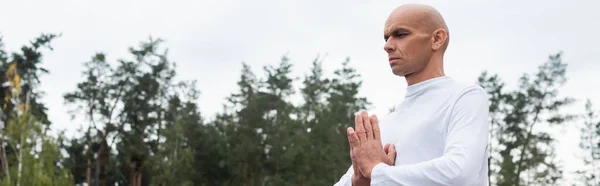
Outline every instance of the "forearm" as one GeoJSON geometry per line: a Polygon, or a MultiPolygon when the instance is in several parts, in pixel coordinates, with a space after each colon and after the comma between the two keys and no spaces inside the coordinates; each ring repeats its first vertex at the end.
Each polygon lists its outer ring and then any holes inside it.
{"type": "MultiPolygon", "coordinates": [[[[374,167],[371,176],[371,186],[398,185],[404,185],[408,186],[417,185],[429,185],[433,186],[440,185],[464,185],[468,183],[474,174],[475,176],[480,167],[479,164],[469,163],[467,159],[456,156],[445,156],[433,160],[412,165],[396,166],[391,166],[381,163],[374,167]]],[[[474,160],[469,161],[474,162],[474,160]]]]}

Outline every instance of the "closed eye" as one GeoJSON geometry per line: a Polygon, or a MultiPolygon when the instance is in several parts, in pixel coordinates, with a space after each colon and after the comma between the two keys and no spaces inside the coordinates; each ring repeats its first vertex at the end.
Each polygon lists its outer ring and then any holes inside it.
{"type": "MultiPolygon", "coordinates": [[[[396,29],[390,34],[394,37],[399,39],[404,37],[408,35],[409,35],[409,31],[406,29],[402,28],[398,28],[396,29]]],[[[390,35],[384,35],[384,40],[387,42],[390,37],[390,35]]]]}
{"type": "Polygon", "coordinates": [[[404,37],[405,36],[409,34],[405,33],[397,33],[395,36],[395,37],[400,38],[404,37]]]}
{"type": "MultiPolygon", "coordinates": [[[[400,39],[410,34],[406,33],[395,33],[394,36],[395,38],[400,39]]],[[[385,36],[384,39],[386,42],[387,42],[390,37],[389,36],[385,36]]]]}

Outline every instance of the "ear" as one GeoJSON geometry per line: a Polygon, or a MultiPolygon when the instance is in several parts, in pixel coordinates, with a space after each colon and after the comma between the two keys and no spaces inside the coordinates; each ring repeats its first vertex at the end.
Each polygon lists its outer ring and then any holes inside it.
{"type": "Polygon", "coordinates": [[[435,30],[433,33],[433,38],[432,49],[434,50],[438,50],[445,46],[448,41],[448,34],[446,30],[440,28],[440,29],[435,30]]]}

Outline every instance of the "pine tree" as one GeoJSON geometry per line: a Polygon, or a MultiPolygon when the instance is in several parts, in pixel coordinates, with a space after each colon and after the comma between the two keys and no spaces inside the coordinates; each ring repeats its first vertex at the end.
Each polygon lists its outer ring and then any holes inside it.
{"type": "MultiPolygon", "coordinates": [[[[106,61],[105,53],[98,53],[92,57],[91,61],[84,63],[86,68],[83,73],[85,80],[77,85],[77,90],[64,95],[66,104],[76,106],[71,112],[73,117],[83,115],[87,121],[86,146],[87,167],[86,168],[86,183],[90,185],[94,185],[98,186],[107,184],[107,170],[109,162],[110,152],[109,141],[111,136],[116,136],[116,132],[115,119],[117,114],[116,109],[117,105],[123,94],[124,89],[123,82],[115,81],[116,80],[113,76],[113,70],[106,61]],[[94,136],[92,136],[92,129],[94,136]]],[[[78,144],[71,144],[77,147],[78,144]]],[[[78,175],[78,172],[73,173],[78,175]]]]}
{"type": "Polygon", "coordinates": [[[153,178],[152,166],[157,162],[155,156],[159,151],[159,145],[164,137],[163,132],[166,123],[164,119],[169,99],[178,94],[177,87],[182,83],[178,83],[173,80],[176,74],[174,69],[176,65],[167,58],[167,50],[160,47],[163,41],[160,39],[154,39],[150,38],[149,41],[142,42],[138,48],[131,48],[130,51],[134,59],[130,61],[126,60],[121,60],[117,72],[120,79],[124,79],[128,82],[122,100],[122,111],[119,116],[119,122],[123,124],[118,127],[120,136],[116,147],[119,152],[117,156],[120,169],[125,177],[118,182],[121,185],[129,185],[134,186],[149,185],[153,178]]]}
{"type": "Polygon", "coordinates": [[[328,105],[325,114],[319,118],[319,125],[325,128],[318,128],[314,129],[328,131],[328,133],[322,135],[325,141],[313,143],[323,143],[327,145],[321,148],[324,150],[320,157],[322,161],[333,165],[324,170],[325,172],[320,172],[320,175],[330,175],[321,179],[332,184],[339,180],[339,175],[343,175],[351,164],[350,158],[348,155],[350,149],[345,135],[347,127],[354,126],[354,114],[367,108],[371,103],[364,97],[359,96],[360,89],[362,84],[361,76],[357,73],[355,69],[350,66],[350,60],[348,57],[342,64],[341,68],[334,71],[334,76],[331,82],[329,93],[327,100],[328,105]]]}
{"type": "Polygon", "coordinates": [[[237,82],[240,88],[238,93],[233,94],[228,98],[229,102],[229,106],[233,113],[229,123],[222,123],[227,127],[224,134],[229,137],[227,143],[229,148],[231,148],[228,164],[236,166],[229,169],[232,173],[231,177],[226,185],[243,185],[252,186],[261,184],[262,179],[266,173],[262,166],[266,158],[264,154],[263,138],[262,134],[264,131],[263,127],[265,122],[264,115],[266,112],[263,107],[259,107],[265,102],[261,102],[260,98],[264,98],[264,93],[260,91],[264,87],[263,82],[256,77],[249,66],[244,63],[240,80],[237,82]]]}
{"type": "Polygon", "coordinates": [[[584,151],[581,158],[586,166],[583,169],[576,172],[580,178],[581,185],[592,186],[596,186],[600,185],[600,121],[597,113],[594,111],[591,100],[587,100],[585,107],[585,113],[583,116],[584,121],[580,128],[581,133],[580,140],[580,148],[584,151]]]}
{"type": "MultiPolygon", "coordinates": [[[[83,140],[72,140],[69,154],[73,155],[73,162],[81,163],[81,157],[87,157],[86,182],[92,185],[112,185],[116,184],[138,186],[151,184],[191,184],[193,178],[183,175],[179,172],[177,177],[170,176],[179,168],[171,166],[175,164],[180,165],[189,165],[192,161],[192,150],[188,147],[181,149],[170,149],[179,145],[184,145],[187,138],[180,139],[176,133],[180,131],[186,131],[189,126],[200,125],[199,114],[196,121],[180,121],[181,115],[173,115],[182,109],[179,103],[180,98],[195,99],[197,92],[193,87],[193,82],[175,82],[175,64],[167,59],[167,52],[159,47],[163,40],[150,38],[148,42],[142,42],[139,47],[129,49],[134,60],[119,60],[118,66],[113,69],[105,59],[105,54],[100,53],[93,56],[90,62],[85,63],[86,67],[84,74],[85,80],[78,84],[78,89],[64,96],[68,104],[78,106],[74,109],[85,116],[89,124],[83,140]],[[85,145],[85,150],[80,148],[85,145]]],[[[73,176],[80,181],[80,172],[73,172],[73,176]]],[[[75,168],[80,167],[76,164],[69,164],[75,168]]],[[[195,108],[195,103],[190,108],[195,108]]]]}
{"type": "Polygon", "coordinates": [[[323,173],[332,169],[335,165],[323,161],[323,158],[329,156],[327,148],[334,144],[327,143],[328,135],[337,135],[334,127],[329,123],[325,123],[324,119],[327,117],[327,106],[326,97],[329,93],[330,79],[326,78],[322,66],[322,62],[318,57],[313,61],[309,76],[304,76],[303,85],[301,92],[305,103],[298,108],[299,115],[298,121],[303,127],[301,133],[305,135],[299,136],[296,140],[298,147],[289,149],[289,151],[298,151],[298,158],[294,164],[296,165],[299,184],[304,185],[320,185],[333,184],[330,180],[323,179],[323,173]]]}
{"type": "Polygon", "coordinates": [[[290,77],[292,70],[292,66],[286,56],[282,56],[280,63],[276,66],[266,66],[264,69],[267,75],[266,82],[266,90],[262,95],[261,102],[266,103],[263,107],[267,112],[265,116],[264,134],[265,134],[264,144],[266,160],[265,167],[268,171],[265,183],[269,185],[288,185],[299,181],[295,175],[294,161],[298,155],[299,151],[289,150],[301,145],[295,140],[300,136],[304,134],[300,124],[293,118],[297,117],[294,112],[296,109],[294,105],[290,103],[290,97],[297,92],[293,88],[293,83],[296,78],[290,77]]]}
{"type": "Polygon", "coordinates": [[[519,89],[514,91],[506,91],[503,84],[496,75],[489,76],[486,72],[482,74],[479,79],[480,85],[485,88],[491,96],[491,103],[490,107],[492,128],[492,152],[491,165],[492,184],[501,185],[557,185],[562,175],[559,164],[556,160],[553,146],[556,139],[547,132],[539,129],[562,124],[573,119],[572,115],[560,113],[560,109],[574,102],[573,98],[566,97],[559,97],[558,92],[560,88],[566,81],[566,64],[561,61],[561,54],[561,53],[549,57],[549,61],[540,66],[538,72],[532,77],[526,74],[519,79],[519,89]]]}

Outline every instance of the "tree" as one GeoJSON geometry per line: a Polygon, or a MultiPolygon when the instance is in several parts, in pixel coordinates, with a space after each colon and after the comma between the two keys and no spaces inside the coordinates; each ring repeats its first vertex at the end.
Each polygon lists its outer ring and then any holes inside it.
{"type": "MultiPolygon", "coordinates": [[[[330,80],[324,77],[325,76],[322,67],[322,62],[318,57],[312,62],[312,66],[310,70],[310,75],[304,77],[303,86],[301,93],[304,100],[304,104],[300,108],[299,118],[304,118],[304,121],[307,122],[315,121],[318,114],[323,112],[325,103],[324,104],[326,94],[328,94],[330,80]]],[[[313,127],[314,123],[310,123],[307,129],[313,127]]]]}
{"type": "MultiPolygon", "coordinates": [[[[91,168],[91,159],[88,165],[88,156],[86,148],[87,148],[87,141],[85,137],[81,139],[75,138],[71,139],[60,144],[61,148],[67,152],[67,157],[63,159],[62,164],[64,167],[69,169],[71,173],[72,181],[70,181],[76,185],[78,185],[83,183],[87,183],[87,178],[91,178],[87,176],[92,174],[90,169],[90,174],[87,173],[88,168],[91,168]]],[[[77,133],[86,133],[81,130],[77,133]]]]}
{"type": "Polygon", "coordinates": [[[581,158],[586,166],[581,170],[577,171],[577,173],[580,177],[581,184],[589,186],[596,186],[600,185],[600,163],[600,121],[597,114],[594,110],[591,101],[587,100],[585,107],[585,114],[583,114],[584,123],[580,127],[581,131],[580,142],[580,148],[584,151],[581,158]]]}
{"type": "Polygon", "coordinates": [[[231,145],[233,153],[239,156],[232,156],[230,164],[241,166],[230,170],[236,174],[231,181],[231,185],[236,182],[242,185],[257,185],[261,182],[262,172],[261,164],[265,161],[261,141],[262,124],[265,122],[263,116],[266,111],[260,109],[257,101],[261,84],[255,76],[250,67],[244,64],[241,78],[238,84],[240,87],[240,92],[231,96],[232,107],[238,107],[239,109],[234,116],[234,122],[231,123],[233,130],[229,130],[233,134],[227,134],[230,138],[228,143],[231,145]]]}
{"type": "Polygon", "coordinates": [[[323,179],[323,173],[335,169],[336,165],[324,161],[324,157],[338,155],[337,153],[328,155],[331,146],[337,144],[329,144],[326,140],[331,138],[327,135],[337,135],[335,127],[330,123],[326,123],[328,104],[325,97],[329,95],[329,90],[331,80],[325,76],[322,66],[322,61],[317,57],[313,62],[310,70],[310,74],[304,77],[303,86],[300,91],[302,95],[304,102],[298,109],[298,122],[302,124],[302,128],[301,133],[305,134],[295,139],[297,147],[288,150],[298,152],[298,158],[294,164],[297,170],[297,180],[302,185],[330,185],[335,183],[328,179],[323,179]]]}
{"type": "Polygon", "coordinates": [[[321,176],[326,175],[330,175],[321,179],[331,185],[339,180],[339,175],[343,175],[351,164],[350,158],[348,154],[350,150],[346,135],[346,128],[354,125],[354,113],[366,109],[371,103],[364,97],[358,95],[362,84],[361,76],[357,73],[355,69],[350,66],[350,59],[348,58],[341,63],[341,68],[334,71],[334,76],[331,81],[327,98],[327,108],[324,114],[319,119],[319,128],[315,128],[315,131],[329,131],[321,135],[323,141],[313,141],[313,143],[321,143],[325,144],[321,148],[325,151],[316,158],[321,158],[323,162],[327,162],[335,166],[329,167],[320,172],[321,176]]]}
{"type": "Polygon", "coordinates": [[[152,183],[156,185],[166,186],[171,185],[179,185],[183,186],[190,185],[194,185],[193,179],[196,174],[194,167],[194,155],[193,146],[197,137],[204,135],[199,135],[195,137],[189,135],[190,133],[194,134],[198,134],[198,127],[201,127],[199,113],[196,109],[194,104],[190,102],[182,104],[181,100],[176,96],[169,101],[169,106],[165,118],[165,127],[163,130],[162,135],[164,142],[160,143],[156,154],[151,161],[156,163],[151,167],[154,174],[152,183]]]}
{"type": "MultiPolygon", "coordinates": [[[[40,67],[42,60],[42,53],[39,51],[44,48],[52,49],[50,42],[59,36],[55,34],[42,34],[30,43],[30,46],[25,46],[21,47],[21,53],[12,53],[9,57],[3,47],[2,39],[0,36],[0,62],[2,63],[0,69],[0,81],[3,85],[7,84],[10,86],[2,86],[2,91],[0,91],[0,95],[3,99],[0,100],[0,104],[2,107],[2,112],[0,112],[0,125],[3,130],[10,120],[14,117],[13,112],[19,109],[18,107],[24,105],[25,100],[29,99],[31,113],[45,124],[50,125],[49,121],[46,114],[46,107],[41,103],[37,101],[43,93],[36,88],[40,82],[39,76],[49,72],[45,69],[40,67]],[[22,92],[28,94],[20,94],[22,92]]],[[[8,163],[6,152],[5,140],[10,140],[3,137],[0,140],[1,148],[0,159],[2,167],[0,169],[2,172],[6,173],[7,179],[11,179],[8,171],[7,173],[8,163]]]]}
{"type": "Polygon", "coordinates": [[[130,53],[135,57],[133,61],[120,60],[120,65],[116,71],[117,76],[127,82],[123,96],[121,100],[122,109],[119,115],[119,121],[121,125],[117,127],[119,132],[118,142],[116,147],[118,152],[117,157],[120,163],[118,165],[125,178],[118,181],[119,185],[130,185],[134,186],[149,185],[153,178],[156,174],[152,172],[152,166],[157,162],[155,157],[159,152],[160,143],[164,139],[165,119],[166,111],[168,107],[168,101],[176,97],[181,93],[180,89],[185,88],[187,84],[183,82],[175,82],[175,63],[169,60],[167,56],[167,50],[160,47],[163,41],[160,39],[151,39],[146,42],[142,42],[138,48],[131,48],[130,53]]]}
{"type": "Polygon", "coordinates": [[[240,183],[239,177],[242,172],[238,169],[240,164],[231,164],[231,162],[236,162],[238,157],[234,152],[239,149],[233,149],[233,147],[237,147],[236,142],[234,139],[238,133],[234,115],[227,107],[225,105],[222,113],[217,113],[214,120],[207,124],[205,126],[200,135],[190,134],[196,136],[203,136],[201,140],[197,138],[196,143],[194,143],[194,165],[196,171],[196,175],[194,178],[194,184],[203,186],[216,185],[237,185],[234,183],[240,183]],[[211,167],[211,169],[204,169],[201,167],[211,167]]]}
{"type": "Polygon", "coordinates": [[[292,65],[289,62],[288,58],[284,56],[278,66],[269,66],[264,68],[267,74],[267,93],[270,93],[268,100],[273,105],[269,108],[272,109],[266,116],[267,122],[265,127],[267,136],[265,148],[269,149],[267,153],[267,170],[270,170],[267,184],[282,185],[296,184],[307,181],[298,176],[299,172],[296,163],[300,161],[302,151],[300,150],[305,144],[305,137],[307,132],[304,128],[297,112],[298,108],[289,101],[292,95],[296,93],[293,87],[293,82],[298,78],[290,77],[292,65]]]}
{"type": "Polygon", "coordinates": [[[9,166],[10,175],[15,175],[14,179],[3,179],[0,183],[7,186],[18,185],[46,186],[57,185],[74,185],[68,169],[63,169],[59,163],[62,158],[58,144],[62,141],[62,134],[57,140],[52,136],[48,135],[48,128],[43,123],[39,121],[28,111],[23,111],[23,113],[13,117],[13,119],[9,120],[8,127],[4,134],[10,139],[16,139],[8,141],[9,145],[14,153],[8,154],[7,159],[12,162],[9,166]]]}
{"type": "Polygon", "coordinates": [[[46,108],[44,104],[38,101],[43,93],[42,91],[37,89],[39,85],[41,75],[49,73],[46,69],[40,66],[42,62],[42,54],[40,50],[45,48],[53,50],[50,44],[50,42],[61,35],[54,34],[42,34],[30,42],[30,46],[25,46],[21,47],[21,53],[14,53],[9,57],[6,56],[6,52],[1,52],[0,59],[2,63],[2,67],[0,70],[0,75],[2,75],[2,82],[6,82],[13,81],[8,77],[18,77],[14,75],[19,74],[18,78],[12,82],[17,83],[9,87],[3,87],[4,91],[0,91],[0,96],[6,99],[0,101],[3,107],[3,121],[6,121],[10,119],[10,114],[19,104],[24,103],[28,97],[30,100],[32,114],[37,116],[42,123],[46,125],[50,125],[50,121],[47,119],[46,108]],[[29,92],[29,97],[25,94],[15,95],[12,88],[20,89],[18,91],[25,93],[29,92]],[[8,99],[13,97],[17,99],[8,99]]]}
{"type": "MultiPolygon", "coordinates": [[[[66,105],[73,106],[72,117],[83,117],[84,122],[76,137],[65,140],[62,134],[55,137],[49,134],[50,125],[44,104],[38,101],[43,93],[38,88],[42,74],[48,73],[41,65],[43,48],[51,48],[49,43],[59,35],[43,34],[17,52],[9,54],[4,49],[0,38],[0,80],[2,84],[0,122],[2,128],[0,142],[0,185],[128,185],[133,186],[206,185],[332,185],[350,166],[349,149],[345,132],[346,128],[353,125],[354,113],[370,106],[369,100],[359,94],[362,83],[360,76],[347,58],[330,78],[325,75],[320,57],[315,58],[309,73],[304,76],[299,91],[294,88],[296,78],[291,76],[293,67],[288,57],[283,55],[279,63],[262,67],[263,77],[257,77],[248,64],[243,63],[237,91],[228,97],[222,111],[211,120],[204,120],[196,102],[199,95],[194,82],[176,81],[175,62],[171,61],[161,39],[149,39],[130,49],[131,59],[119,59],[115,64],[108,62],[104,53],[96,53],[84,65],[83,78],[74,90],[64,95],[66,105]],[[304,100],[298,105],[293,104],[296,95],[304,100]]],[[[517,88],[510,91],[498,75],[483,71],[478,82],[490,95],[490,108],[491,136],[489,165],[490,185],[561,185],[562,173],[554,152],[555,137],[548,131],[575,118],[561,110],[575,101],[571,98],[559,96],[559,90],[566,82],[566,66],[559,53],[552,56],[533,74],[525,74],[519,79],[517,88]]],[[[589,100],[582,126],[581,147],[583,151],[583,162],[590,166],[577,172],[584,185],[599,185],[600,122],[589,100]]]]}
{"type": "MultiPolygon", "coordinates": [[[[64,95],[66,104],[76,106],[71,113],[73,117],[83,114],[88,122],[86,137],[87,146],[85,154],[87,158],[86,181],[87,185],[106,185],[106,169],[109,163],[110,149],[107,140],[108,136],[116,136],[115,118],[117,105],[122,97],[126,80],[119,79],[113,75],[114,71],[106,61],[105,54],[99,53],[92,57],[91,61],[85,63],[86,69],[83,73],[85,80],[77,85],[77,90],[64,95]],[[92,180],[92,169],[95,171],[92,180]],[[97,137],[91,137],[92,133],[97,137]]],[[[71,144],[78,148],[78,144],[74,144],[76,141],[71,144]]]]}
{"type": "MultiPolygon", "coordinates": [[[[134,186],[147,185],[151,182],[168,184],[172,184],[172,171],[178,169],[170,165],[180,160],[179,156],[173,157],[170,145],[183,144],[178,142],[177,131],[185,131],[190,124],[181,124],[179,111],[183,108],[177,100],[185,96],[190,95],[189,99],[195,99],[197,91],[192,87],[194,83],[182,82],[175,82],[175,63],[167,59],[167,50],[162,50],[160,46],[162,39],[151,39],[146,42],[142,42],[138,48],[130,48],[130,52],[133,56],[133,60],[120,59],[117,67],[113,69],[106,60],[104,53],[95,54],[90,61],[85,63],[84,80],[79,83],[76,90],[64,95],[67,104],[75,106],[74,114],[84,115],[89,123],[83,140],[71,140],[71,145],[68,149],[73,158],[71,162],[81,163],[82,157],[87,158],[86,177],[85,182],[94,185],[130,185],[134,186]],[[85,140],[85,145],[81,144],[85,140]]],[[[73,178],[80,179],[81,172],[73,172],[73,178]]],[[[195,108],[195,104],[187,105],[189,101],[184,104],[190,108],[195,108]]],[[[176,149],[175,153],[180,154],[189,150],[180,151],[176,149]]],[[[70,164],[75,169],[80,167],[76,164],[70,164]]],[[[198,121],[193,121],[193,124],[199,125],[198,121]]]]}
{"type": "Polygon", "coordinates": [[[62,140],[62,134],[56,138],[48,134],[51,122],[47,118],[45,105],[38,101],[43,93],[38,88],[41,75],[49,72],[41,66],[42,56],[41,49],[46,48],[53,50],[49,43],[59,35],[53,34],[43,34],[31,42],[29,46],[23,46],[20,53],[14,53],[9,57],[2,47],[0,38],[0,61],[2,65],[0,69],[0,76],[3,86],[0,94],[4,99],[0,101],[3,110],[0,114],[0,122],[2,126],[2,134],[0,140],[1,147],[0,160],[2,164],[2,185],[71,185],[68,169],[64,169],[60,163],[63,157],[59,152],[59,145],[62,140]]]}
{"type": "Polygon", "coordinates": [[[549,57],[549,61],[540,66],[538,72],[532,77],[526,73],[520,78],[518,90],[506,91],[503,84],[496,75],[489,76],[487,72],[482,73],[479,79],[480,85],[486,89],[491,98],[491,103],[490,107],[492,128],[492,156],[490,163],[493,179],[497,185],[554,185],[559,184],[559,180],[562,176],[562,172],[555,158],[553,145],[555,140],[548,132],[540,129],[562,124],[573,119],[572,115],[560,113],[561,108],[573,103],[574,99],[567,97],[558,97],[559,88],[566,82],[566,64],[561,61],[562,52],[549,57]]]}

